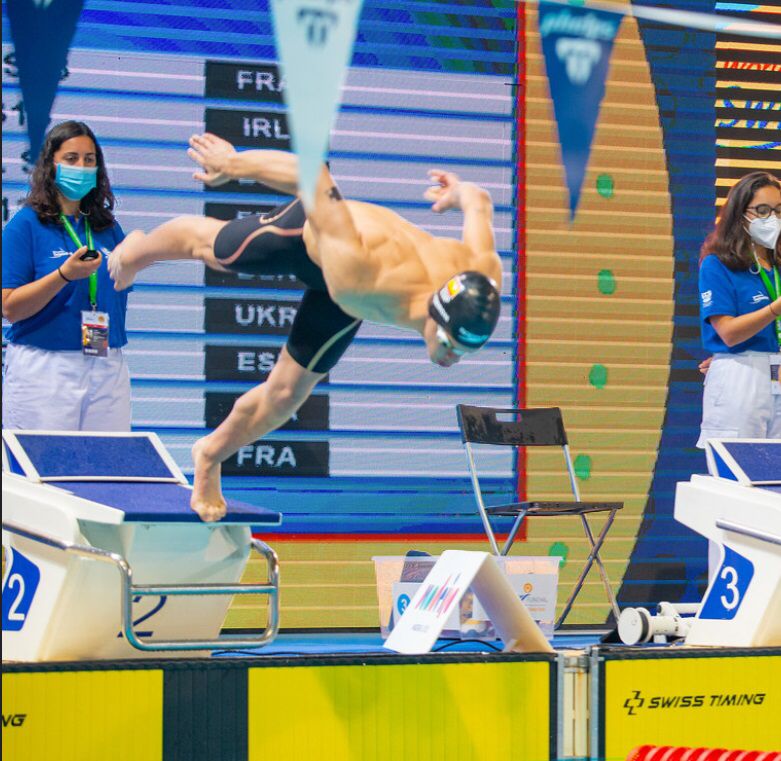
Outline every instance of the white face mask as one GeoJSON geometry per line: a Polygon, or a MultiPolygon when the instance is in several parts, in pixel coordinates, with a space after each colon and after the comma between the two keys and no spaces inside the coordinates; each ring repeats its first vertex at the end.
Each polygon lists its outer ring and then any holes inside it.
{"type": "Polygon", "coordinates": [[[764,219],[755,218],[750,220],[748,228],[749,235],[755,243],[769,249],[773,250],[781,232],[781,219],[771,212],[770,216],[764,219]]]}

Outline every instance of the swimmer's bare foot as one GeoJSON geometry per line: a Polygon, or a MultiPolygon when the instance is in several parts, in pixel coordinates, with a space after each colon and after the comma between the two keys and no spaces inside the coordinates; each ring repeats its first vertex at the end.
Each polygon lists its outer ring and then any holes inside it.
{"type": "Polygon", "coordinates": [[[122,242],[113,250],[108,258],[108,267],[109,273],[114,282],[114,287],[118,292],[132,286],[137,273],[145,265],[140,261],[141,249],[141,244],[146,235],[142,230],[134,230],[128,234],[122,242]]]}
{"type": "Polygon", "coordinates": [[[205,522],[217,521],[224,517],[227,507],[226,502],[221,492],[221,464],[208,458],[204,451],[205,447],[204,439],[200,439],[192,446],[192,455],[195,468],[193,490],[190,501],[191,507],[201,518],[205,522]]]}

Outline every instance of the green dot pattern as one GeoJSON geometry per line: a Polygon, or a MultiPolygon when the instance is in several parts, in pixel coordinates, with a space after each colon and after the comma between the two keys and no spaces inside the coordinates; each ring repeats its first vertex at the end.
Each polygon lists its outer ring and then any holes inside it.
{"type": "Polygon", "coordinates": [[[591,369],[589,375],[589,383],[597,389],[601,389],[605,387],[607,383],[608,374],[607,369],[603,364],[594,364],[591,369]]]}
{"type": "Polygon", "coordinates": [[[561,559],[560,564],[560,568],[563,568],[566,564],[569,551],[568,545],[563,542],[557,541],[550,546],[548,550],[548,556],[559,556],[561,559]]]}
{"type": "Polygon", "coordinates": [[[608,200],[613,197],[615,192],[615,185],[613,177],[608,174],[601,174],[597,177],[596,184],[597,193],[608,200]]]}
{"type": "Polygon", "coordinates": [[[583,481],[587,480],[591,477],[592,461],[590,456],[581,454],[576,457],[573,463],[575,474],[577,478],[583,481]]]}
{"type": "Polygon", "coordinates": [[[612,295],[616,289],[616,280],[612,270],[604,269],[598,273],[598,288],[601,293],[605,295],[612,295]]]}

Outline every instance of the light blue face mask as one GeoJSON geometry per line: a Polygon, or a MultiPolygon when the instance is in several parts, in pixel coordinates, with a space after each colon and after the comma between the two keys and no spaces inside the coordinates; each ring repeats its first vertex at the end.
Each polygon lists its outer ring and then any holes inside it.
{"type": "Polygon", "coordinates": [[[82,167],[56,164],[55,184],[62,194],[68,199],[73,201],[82,200],[96,185],[97,167],[82,167]]]}

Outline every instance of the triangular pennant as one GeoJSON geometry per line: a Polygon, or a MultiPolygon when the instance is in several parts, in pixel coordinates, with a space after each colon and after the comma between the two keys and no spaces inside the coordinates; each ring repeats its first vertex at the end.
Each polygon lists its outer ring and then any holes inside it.
{"type": "Polygon", "coordinates": [[[545,63],[557,126],[570,203],[570,220],[574,219],[589,158],[593,136],[605,87],[614,40],[623,17],[619,15],[580,7],[567,7],[542,1],[539,5],[539,27],[545,63]]]}
{"type": "Polygon", "coordinates": [[[27,128],[30,144],[30,162],[35,162],[41,149],[48,126],[52,106],[83,5],[84,0],[7,0],[7,11],[27,122],[27,128]]]}
{"type": "Polygon", "coordinates": [[[342,0],[336,4],[331,0],[272,0],[278,54],[286,82],[286,100],[288,109],[292,143],[299,160],[299,186],[305,206],[311,208],[319,172],[327,153],[330,133],[345,73],[350,60],[359,16],[363,0],[342,0]]]}

